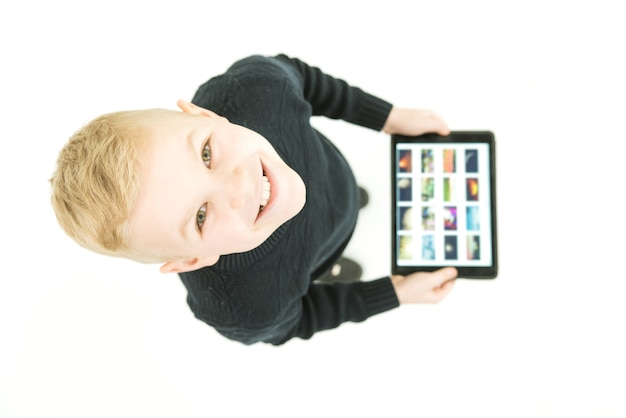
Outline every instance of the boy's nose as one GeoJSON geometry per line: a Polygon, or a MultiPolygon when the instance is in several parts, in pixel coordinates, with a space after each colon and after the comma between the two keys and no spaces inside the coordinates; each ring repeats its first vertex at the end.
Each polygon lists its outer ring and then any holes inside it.
{"type": "Polygon", "coordinates": [[[252,186],[252,180],[250,175],[245,169],[236,169],[226,175],[227,178],[225,182],[222,191],[227,202],[226,202],[232,209],[240,209],[246,206],[246,204],[252,196],[254,188],[252,186]]]}
{"type": "Polygon", "coordinates": [[[230,203],[231,207],[235,209],[239,209],[244,207],[246,203],[246,197],[242,195],[241,196],[233,198],[230,203]]]}

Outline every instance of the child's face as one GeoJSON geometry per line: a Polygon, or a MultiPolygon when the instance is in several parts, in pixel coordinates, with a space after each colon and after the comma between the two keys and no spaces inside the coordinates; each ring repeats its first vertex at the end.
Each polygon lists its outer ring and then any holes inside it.
{"type": "Polygon", "coordinates": [[[230,122],[214,113],[182,101],[178,102],[183,112],[172,111],[171,115],[160,118],[152,124],[144,164],[142,188],[129,220],[131,246],[171,261],[161,267],[162,272],[177,272],[193,270],[216,263],[221,255],[248,251],[260,245],[281,225],[299,212],[305,203],[305,186],[299,175],[284,162],[265,138],[253,131],[230,122]]]}

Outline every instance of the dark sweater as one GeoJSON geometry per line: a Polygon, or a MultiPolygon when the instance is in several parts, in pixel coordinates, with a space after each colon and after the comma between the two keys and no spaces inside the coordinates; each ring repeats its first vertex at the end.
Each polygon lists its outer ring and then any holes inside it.
{"type": "Polygon", "coordinates": [[[334,145],[310,125],[311,115],[321,115],[381,131],[391,108],[390,104],[298,60],[280,55],[275,57],[252,56],[234,63],[224,74],[211,79],[199,88],[192,102],[228,118],[230,122],[244,126],[261,134],[273,145],[282,159],[301,176],[306,186],[306,204],[300,213],[277,229],[262,245],[248,252],[222,256],[216,265],[179,275],[188,291],[188,303],[195,316],[213,327],[224,336],[248,344],[264,342],[279,345],[294,337],[308,339],[317,331],[334,328],[347,321],[358,322],[398,306],[398,301],[389,277],[348,284],[320,284],[311,282],[333,264],[346,246],[355,227],[358,211],[358,187],[349,165],[334,145]]]}

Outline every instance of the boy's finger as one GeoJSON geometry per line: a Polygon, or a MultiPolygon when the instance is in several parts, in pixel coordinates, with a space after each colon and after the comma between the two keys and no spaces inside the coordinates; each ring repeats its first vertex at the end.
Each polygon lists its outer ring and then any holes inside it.
{"type": "Polygon", "coordinates": [[[441,135],[445,136],[449,134],[450,131],[446,123],[443,119],[438,117],[437,119],[436,128],[436,132],[441,135]]]}
{"type": "Polygon", "coordinates": [[[446,267],[432,272],[432,280],[436,286],[442,286],[443,284],[456,278],[458,274],[456,268],[452,267],[446,267]]]}
{"type": "Polygon", "coordinates": [[[450,130],[445,122],[442,122],[440,127],[439,132],[440,135],[447,136],[450,132],[450,130]]]}

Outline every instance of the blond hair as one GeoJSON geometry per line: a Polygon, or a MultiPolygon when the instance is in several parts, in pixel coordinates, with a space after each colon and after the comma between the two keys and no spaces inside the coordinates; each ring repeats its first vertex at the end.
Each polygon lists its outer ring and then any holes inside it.
{"type": "Polygon", "coordinates": [[[142,161],[141,157],[148,135],[149,120],[159,109],[148,110],[126,111],[106,114],[94,119],[75,133],[59,153],[56,170],[50,180],[52,188],[51,201],[58,221],[64,232],[82,246],[97,253],[148,262],[153,260],[144,260],[137,252],[130,248],[128,243],[129,235],[128,220],[139,193],[142,161]]]}

